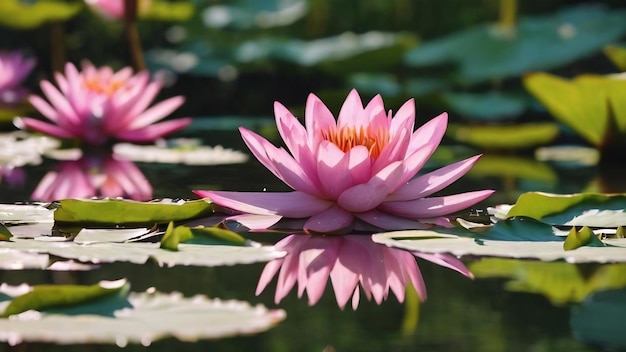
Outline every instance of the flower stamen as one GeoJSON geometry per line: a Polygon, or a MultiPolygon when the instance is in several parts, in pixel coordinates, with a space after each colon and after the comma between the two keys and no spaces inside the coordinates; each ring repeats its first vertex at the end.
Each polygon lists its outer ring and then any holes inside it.
{"type": "Polygon", "coordinates": [[[327,130],[322,132],[322,137],[334,144],[343,151],[346,152],[357,146],[365,146],[368,150],[370,157],[377,158],[389,141],[389,130],[384,128],[379,128],[375,131],[371,128],[362,126],[358,128],[350,127],[346,127],[338,128],[333,126],[327,130]]]}

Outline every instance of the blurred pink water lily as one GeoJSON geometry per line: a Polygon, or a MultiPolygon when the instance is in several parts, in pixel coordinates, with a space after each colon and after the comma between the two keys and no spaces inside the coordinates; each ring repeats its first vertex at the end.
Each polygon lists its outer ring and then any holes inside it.
{"type": "Polygon", "coordinates": [[[111,198],[122,197],[140,201],[145,201],[152,198],[153,191],[152,187],[139,168],[132,162],[113,155],[87,155],[75,160],[66,160],[60,161],[56,169],[47,173],[42,179],[31,196],[31,199],[45,202],[68,198],[78,198],[107,197],[111,198]]]}
{"type": "Polygon", "coordinates": [[[17,51],[11,52],[0,52],[0,103],[11,104],[18,103],[24,100],[28,93],[28,91],[20,85],[32,70],[35,65],[35,59],[31,58],[25,58],[21,52],[17,51]]]}
{"type": "MultiPolygon", "coordinates": [[[[116,19],[123,19],[125,12],[125,2],[128,0],[84,0],[89,5],[95,10],[103,15],[103,16],[116,19]]],[[[138,11],[141,12],[151,5],[151,0],[137,0],[138,11]]]]}
{"type": "Polygon", "coordinates": [[[150,72],[144,71],[135,74],[129,66],[116,72],[110,67],[95,68],[92,64],[86,64],[80,73],[72,63],[66,63],[64,75],[58,72],[55,76],[58,85],[58,89],[49,81],[41,81],[41,88],[48,101],[38,96],[31,96],[29,100],[51,123],[28,117],[16,118],[14,124],[21,129],[29,129],[60,138],[78,138],[91,145],[102,145],[115,140],[134,142],[147,142],[155,140],[185,127],[191,123],[191,118],[183,118],[157,123],[183,104],[184,98],[180,96],[172,97],[148,108],[161,88],[162,83],[158,80],[150,81],[150,72]]]}
{"type": "Polygon", "coordinates": [[[275,301],[276,305],[286,296],[297,283],[299,298],[306,292],[309,304],[314,305],[322,297],[329,277],[332,284],[338,306],[342,308],[350,301],[354,310],[358,307],[361,289],[366,298],[380,304],[388,298],[390,290],[395,295],[399,302],[403,302],[405,297],[405,289],[409,283],[416,289],[421,300],[425,300],[427,296],[424,282],[414,256],[422,258],[457,271],[468,277],[472,275],[463,263],[450,254],[427,254],[391,248],[374,243],[369,236],[357,235],[331,236],[315,236],[296,233],[285,238],[275,245],[276,249],[286,251],[287,255],[282,258],[273,260],[265,266],[258,283],[256,294],[260,295],[278,273],[275,301]]]}
{"type": "Polygon", "coordinates": [[[193,191],[199,196],[208,198],[216,204],[243,213],[278,217],[304,219],[303,229],[309,233],[346,233],[352,230],[371,227],[387,230],[416,229],[428,227],[432,224],[451,226],[446,215],[459,211],[487,198],[494,191],[486,190],[443,196],[431,196],[464,175],[480,157],[475,156],[414,178],[440,143],[447,125],[447,114],[441,114],[413,132],[415,118],[414,101],[409,99],[394,115],[385,112],[382,98],[378,94],[364,107],[356,90],[352,90],[343,105],[336,120],[319,98],[311,94],[307,100],[304,126],[278,101],[274,106],[278,130],[288,149],[278,148],[257,134],[242,127],[239,132],[255,158],[295,191],[281,193],[261,192],[193,191]]]}

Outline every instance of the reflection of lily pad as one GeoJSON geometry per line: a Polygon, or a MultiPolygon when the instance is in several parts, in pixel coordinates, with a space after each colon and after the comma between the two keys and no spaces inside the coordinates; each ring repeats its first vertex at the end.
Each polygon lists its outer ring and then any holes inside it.
{"type": "Polygon", "coordinates": [[[528,71],[537,70],[546,70],[566,64],[602,49],[607,44],[619,39],[626,31],[625,11],[610,9],[598,6],[582,6],[563,10],[551,16],[531,17],[520,18],[512,37],[498,32],[494,25],[484,24],[424,44],[408,53],[405,59],[406,63],[413,66],[422,67],[451,63],[458,65],[458,80],[469,82],[477,82],[495,78],[504,78],[518,76],[528,71]]]}
{"type": "Polygon", "coordinates": [[[490,149],[516,149],[527,148],[547,143],[553,140],[559,134],[559,126],[553,123],[526,123],[528,124],[506,125],[472,126],[466,126],[455,124],[450,124],[447,131],[447,135],[459,141],[483,148],[490,149]]]}
{"type": "Polygon", "coordinates": [[[623,331],[624,318],[626,315],[626,289],[621,289],[595,293],[589,297],[580,305],[572,308],[570,322],[574,335],[581,340],[598,346],[602,346],[604,350],[613,351],[623,351],[626,347],[626,335],[623,331]]]}
{"type": "Polygon", "coordinates": [[[544,262],[494,258],[484,258],[469,265],[470,270],[476,278],[505,277],[511,279],[506,284],[506,288],[511,291],[542,294],[549,298],[551,302],[558,304],[578,303],[593,292],[608,290],[626,286],[626,264],[615,264],[603,265],[596,267],[590,276],[584,275],[576,265],[567,263],[548,263],[544,262]]]}
{"type": "MultiPolygon", "coordinates": [[[[285,318],[285,312],[281,310],[269,310],[261,305],[253,306],[245,302],[230,300],[209,299],[201,295],[185,297],[178,293],[167,294],[152,291],[143,293],[131,293],[127,296],[126,305],[113,310],[110,314],[80,313],[71,307],[40,312],[32,310],[0,320],[0,339],[12,345],[24,342],[46,342],[62,344],[101,343],[114,343],[122,347],[130,343],[149,345],[153,341],[167,337],[173,337],[183,341],[196,341],[202,339],[212,339],[244,334],[258,333],[272,327],[285,318]]],[[[92,310],[99,308],[99,301],[91,303],[92,310]]]]}
{"type": "Polygon", "coordinates": [[[504,156],[485,154],[481,158],[477,163],[467,174],[474,177],[496,176],[503,177],[511,177],[526,180],[540,181],[550,184],[557,183],[558,177],[554,170],[544,163],[538,162],[532,159],[512,156],[504,156]]]}
{"type": "Polygon", "coordinates": [[[550,112],[555,118],[571,127],[584,138],[592,144],[601,148],[609,143],[621,142],[618,140],[611,140],[610,136],[616,136],[626,133],[626,80],[610,76],[605,77],[588,75],[580,76],[570,81],[545,73],[536,73],[524,77],[524,83],[526,87],[550,112]]]}
{"type": "Polygon", "coordinates": [[[375,242],[402,249],[428,253],[450,253],[457,256],[477,256],[515,258],[529,258],[547,261],[563,260],[574,263],[597,262],[626,262],[626,239],[609,239],[602,241],[608,246],[604,247],[583,246],[574,250],[565,251],[563,247],[564,242],[562,238],[555,235],[555,229],[550,225],[527,219],[525,220],[512,220],[502,221],[477,233],[455,229],[419,230],[391,232],[376,234],[371,237],[375,242]],[[443,233],[446,237],[442,238],[443,233]]]}

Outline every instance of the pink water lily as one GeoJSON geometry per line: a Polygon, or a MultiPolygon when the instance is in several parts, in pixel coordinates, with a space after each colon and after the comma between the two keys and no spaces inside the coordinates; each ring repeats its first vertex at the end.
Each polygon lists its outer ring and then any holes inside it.
{"type": "Polygon", "coordinates": [[[408,101],[394,114],[385,112],[382,98],[378,94],[364,107],[356,90],[352,90],[343,105],[336,120],[319,98],[311,94],[307,100],[304,126],[278,101],[274,106],[278,130],[288,150],[276,147],[256,133],[241,127],[239,132],[255,158],[295,191],[278,193],[266,192],[193,191],[200,196],[208,198],[216,204],[243,213],[304,219],[303,229],[309,233],[346,233],[351,230],[370,227],[387,230],[414,229],[424,228],[433,224],[451,226],[446,215],[459,211],[487,198],[494,191],[486,190],[443,196],[431,196],[464,175],[480,157],[475,156],[428,173],[415,177],[440,143],[447,125],[447,114],[442,114],[414,131],[415,112],[413,99],[408,101]]]}
{"type": "Polygon", "coordinates": [[[180,96],[173,97],[149,107],[163,85],[159,80],[151,81],[149,72],[145,71],[135,74],[129,66],[116,72],[110,67],[97,68],[90,64],[86,64],[80,73],[72,63],[66,63],[64,75],[58,72],[55,76],[59,88],[55,87],[50,81],[41,81],[41,88],[48,101],[38,96],[31,96],[29,100],[51,123],[28,117],[16,118],[15,125],[22,129],[29,129],[60,138],[76,138],[92,145],[101,145],[117,140],[136,142],[150,142],[181,129],[192,123],[190,118],[174,119],[170,121],[155,123],[170,114],[184,102],[184,98],[180,96]]]}
{"type": "Polygon", "coordinates": [[[24,100],[28,93],[28,91],[20,85],[32,70],[36,61],[32,58],[25,58],[22,53],[18,51],[13,51],[11,52],[0,52],[0,103],[9,104],[19,103],[24,100]]]}
{"type": "Polygon", "coordinates": [[[132,162],[113,155],[87,155],[75,160],[61,160],[56,169],[47,173],[42,179],[31,196],[33,200],[43,201],[47,202],[67,198],[78,198],[107,197],[111,198],[122,197],[141,201],[145,201],[152,198],[153,191],[152,187],[139,168],[132,162]]]}
{"type": "MultiPolygon", "coordinates": [[[[95,10],[100,13],[104,16],[116,19],[123,19],[125,12],[125,2],[129,0],[84,0],[89,5],[95,10]]],[[[152,1],[150,0],[138,0],[138,7],[139,13],[149,7],[152,1]]]]}
{"type": "Polygon", "coordinates": [[[421,301],[427,297],[425,284],[414,256],[422,258],[457,271],[468,277],[472,275],[463,263],[450,254],[427,254],[386,247],[373,242],[369,236],[357,235],[331,236],[314,236],[296,233],[285,238],[275,245],[276,249],[286,251],[287,255],[282,258],[273,260],[266,265],[262,273],[255,294],[261,293],[278,273],[275,301],[276,305],[286,296],[297,283],[299,298],[306,292],[309,304],[314,305],[323,295],[328,279],[331,281],[338,306],[342,308],[350,301],[354,310],[360,302],[360,290],[364,293],[366,298],[380,304],[389,297],[389,292],[394,293],[399,302],[403,302],[407,285],[411,284],[417,291],[421,301]]]}

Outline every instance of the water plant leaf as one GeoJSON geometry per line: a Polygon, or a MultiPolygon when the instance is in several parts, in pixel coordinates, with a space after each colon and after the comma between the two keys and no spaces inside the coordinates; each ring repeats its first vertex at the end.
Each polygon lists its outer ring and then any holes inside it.
{"type": "Polygon", "coordinates": [[[47,204],[0,204],[0,222],[5,224],[26,223],[48,223],[52,224],[54,210],[50,209],[47,204]]]}
{"type": "Polygon", "coordinates": [[[4,0],[0,2],[0,13],[3,13],[0,17],[0,25],[20,29],[32,29],[40,26],[43,24],[51,22],[65,21],[76,15],[83,7],[82,2],[72,2],[49,0],[41,0],[33,2],[26,2],[18,0],[4,0]]]}
{"type": "Polygon", "coordinates": [[[505,287],[508,291],[519,292],[524,292],[545,295],[553,304],[581,303],[590,293],[626,287],[626,264],[603,264],[593,268],[590,275],[584,275],[577,265],[559,262],[547,262],[497,258],[483,258],[468,264],[470,271],[479,279],[499,277],[508,278],[505,287]]]}
{"type": "Polygon", "coordinates": [[[626,71],[626,50],[623,46],[609,45],[604,48],[604,52],[607,57],[612,61],[621,72],[626,71]]]}
{"type": "Polygon", "coordinates": [[[461,93],[449,92],[443,93],[442,97],[445,103],[453,110],[459,114],[471,118],[472,120],[497,121],[509,120],[522,114],[528,105],[527,99],[521,96],[497,91],[491,91],[484,93],[461,93]]]}
{"type": "Polygon", "coordinates": [[[565,240],[563,246],[564,250],[574,250],[583,246],[590,246],[601,247],[605,246],[604,244],[590,228],[584,225],[579,231],[574,226],[570,231],[565,240]]]}
{"type": "Polygon", "coordinates": [[[618,351],[626,349],[626,334],[623,333],[623,321],[626,314],[626,305],[623,304],[626,300],[626,289],[609,290],[595,293],[583,301],[581,305],[572,307],[570,318],[570,325],[576,338],[595,346],[602,346],[605,350],[618,351]]]}
{"type": "Polygon", "coordinates": [[[546,123],[530,123],[510,125],[467,126],[456,124],[450,124],[447,130],[446,135],[456,140],[486,149],[514,149],[527,148],[548,143],[554,139],[559,134],[559,126],[553,123],[548,122],[546,123]]]}
{"type": "Polygon", "coordinates": [[[507,213],[506,218],[519,217],[527,217],[553,225],[587,226],[594,227],[610,227],[614,228],[626,224],[626,195],[618,194],[611,195],[592,193],[570,194],[563,195],[538,192],[528,192],[521,195],[515,204],[507,213]]]}
{"type": "Polygon", "coordinates": [[[183,226],[174,226],[174,223],[170,221],[160,243],[160,248],[174,251],[178,251],[178,244],[181,242],[185,242],[193,238],[193,236],[189,227],[183,226]]]}
{"type": "Polygon", "coordinates": [[[10,231],[4,224],[0,223],[0,241],[8,241],[12,236],[11,232],[10,231]]]}
{"type": "Polygon", "coordinates": [[[416,67],[426,67],[451,63],[457,66],[456,75],[459,82],[476,83],[491,79],[500,79],[517,76],[529,71],[548,70],[563,65],[601,50],[604,46],[617,40],[626,32],[626,24],[623,20],[624,11],[598,6],[578,6],[561,10],[552,15],[520,18],[513,32],[509,33],[503,32],[491,23],[483,24],[425,43],[407,53],[405,57],[406,64],[416,67]]]}
{"type": "Polygon", "coordinates": [[[494,176],[536,181],[543,182],[547,184],[555,184],[558,180],[558,176],[554,170],[547,164],[529,158],[513,156],[506,156],[491,154],[484,154],[474,167],[467,173],[473,177],[483,177],[494,176]]]}
{"type": "Polygon", "coordinates": [[[172,202],[143,202],[115,199],[94,200],[76,199],[66,199],[59,201],[60,205],[54,214],[54,221],[64,223],[88,223],[118,225],[123,224],[131,224],[137,226],[143,225],[149,227],[157,223],[167,223],[171,221],[176,221],[192,219],[197,217],[210,215],[213,209],[211,204],[203,200],[199,200],[172,202]]]}
{"type": "Polygon", "coordinates": [[[555,234],[556,230],[550,225],[530,219],[511,219],[496,223],[494,226],[475,233],[458,229],[438,229],[402,231],[380,233],[372,236],[373,241],[393,247],[414,251],[429,253],[450,253],[457,256],[469,256],[538,259],[544,261],[553,261],[562,260],[579,263],[588,262],[626,262],[626,239],[607,239],[603,241],[608,246],[604,247],[584,246],[576,249],[567,251],[563,249],[563,239],[555,234]]]}
{"type": "Polygon", "coordinates": [[[157,1],[153,0],[146,8],[139,12],[138,16],[142,19],[165,21],[184,21],[189,19],[194,14],[194,7],[193,3],[186,1],[168,2],[170,1],[157,1]]]}
{"type": "Polygon", "coordinates": [[[52,308],[59,308],[71,306],[77,306],[107,297],[129,289],[129,284],[124,280],[101,282],[90,286],[78,285],[42,285],[34,286],[31,291],[17,297],[13,298],[0,316],[0,318],[5,318],[31,310],[42,311],[52,308]]]}
{"type": "Polygon", "coordinates": [[[31,314],[22,318],[20,314],[9,319],[0,318],[0,340],[5,341],[12,345],[24,342],[44,342],[62,344],[76,344],[97,343],[116,344],[122,348],[130,343],[148,346],[154,341],[165,338],[173,337],[183,341],[193,342],[202,339],[213,339],[243,334],[248,335],[269,329],[284,319],[286,315],[283,310],[267,308],[261,305],[253,306],[246,302],[233,300],[210,299],[202,295],[186,297],[179,293],[162,293],[151,290],[143,293],[132,292],[127,296],[128,306],[114,311],[111,316],[99,314],[66,314],[62,312],[31,314]]]}

